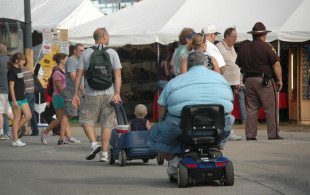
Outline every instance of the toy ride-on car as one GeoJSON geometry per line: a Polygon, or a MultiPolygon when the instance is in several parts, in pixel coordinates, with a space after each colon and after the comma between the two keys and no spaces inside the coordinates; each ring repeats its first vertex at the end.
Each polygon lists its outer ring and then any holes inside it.
{"type": "MultiPolygon", "coordinates": [[[[219,145],[225,134],[224,128],[225,124],[225,120],[224,107],[221,105],[216,105],[196,105],[186,106],[182,109],[181,120],[181,124],[182,134],[180,138],[185,145],[186,151],[179,162],[178,169],[178,187],[185,187],[190,183],[194,184],[198,182],[206,181],[219,180],[221,184],[228,186],[234,185],[234,175],[233,164],[227,157],[223,157],[222,153],[219,149],[219,145]]],[[[169,176],[170,181],[174,181],[173,175],[169,176]]]]}
{"type": "Polygon", "coordinates": [[[142,131],[128,131],[129,126],[127,120],[126,114],[122,104],[123,103],[115,104],[112,101],[111,103],[114,107],[117,116],[118,124],[119,124],[117,128],[112,130],[110,145],[112,147],[110,150],[110,159],[109,163],[114,165],[115,160],[119,160],[120,166],[125,166],[127,160],[141,159],[145,164],[151,159],[156,158],[159,165],[161,165],[164,163],[164,159],[162,156],[158,155],[156,151],[149,149],[146,144],[146,140],[148,136],[149,132],[148,130],[142,131]]]}

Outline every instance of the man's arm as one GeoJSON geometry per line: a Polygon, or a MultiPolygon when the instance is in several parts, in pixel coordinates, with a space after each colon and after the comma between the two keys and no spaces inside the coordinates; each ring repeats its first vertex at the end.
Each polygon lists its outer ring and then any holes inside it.
{"type": "Polygon", "coordinates": [[[84,70],[78,69],[77,70],[75,80],[74,92],[74,96],[72,102],[72,103],[75,108],[79,108],[78,107],[80,104],[80,99],[78,94],[79,90],[79,87],[81,83],[82,77],[83,75],[84,77],[84,70]]]}
{"type": "Polygon", "coordinates": [[[273,70],[276,76],[277,80],[276,84],[277,86],[277,90],[280,91],[282,90],[283,83],[282,82],[282,70],[281,65],[279,61],[277,61],[273,66],[273,70]]]}
{"type": "Polygon", "coordinates": [[[167,106],[163,106],[159,104],[158,105],[158,109],[159,121],[163,121],[165,117],[167,110],[167,106]]]}
{"type": "MultiPolygon", "coordinates": [[[[73,83],[75,83],[76,73],[77,72],[69,72],[70,79],[71,79],[73,83]]],[[[82,85],[81,84],[79,88],[82,92],[84,89],[82,85]]]]}
{"type": "Polygon", "coordinates": [[[114,84],[115,92],[114,96],[112,100],[113,101],[116,103],[119,103],[121,100],[120,94],[121,86],[122,79],[121,78],[121,69],[119,68],[115,70],[114,71],[114,75],[115,79],[114,84]]]}

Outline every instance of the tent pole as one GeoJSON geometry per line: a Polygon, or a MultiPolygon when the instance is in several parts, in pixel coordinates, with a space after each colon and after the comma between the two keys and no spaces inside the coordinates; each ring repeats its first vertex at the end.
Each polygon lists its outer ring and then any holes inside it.
{"type": "Polygon", "coordinates": [[[160,47],[158,42],[157,44],[157,63],[159,63],[160,55],[160,47]]]}
{"type": "Polygon", "coordinates": [[[277,43],[278,43],[277,50],[279,51],[277,51],[279,58],[280,56],[280,41],[279,39],[277,43]]]}
{"type": "MultiPolygon", "coordinates": [[[[279,123],[279,90],[277,93],[278,110],[277,109],[278,112],[278,114],[277,117],[278,115],[277,119],[278,125],[279,123]]],[[[280,40],[278,40],[277,44],[278,42],[277,49],[278,51],[277,52],[280,59],[280,40]]]]}

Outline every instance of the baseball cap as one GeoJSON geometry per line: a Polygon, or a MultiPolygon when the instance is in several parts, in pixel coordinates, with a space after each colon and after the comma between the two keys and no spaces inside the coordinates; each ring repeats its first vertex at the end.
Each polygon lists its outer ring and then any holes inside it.
{"type": "Polygon", "coordinates": [[[220,33],[216,31],[215,26],[213,25],[208,24],[207,26],[202,29],[202,33],[207,34],[212,34],[213,33],[217,35],[217,34],[221,34],[220,33]]]}

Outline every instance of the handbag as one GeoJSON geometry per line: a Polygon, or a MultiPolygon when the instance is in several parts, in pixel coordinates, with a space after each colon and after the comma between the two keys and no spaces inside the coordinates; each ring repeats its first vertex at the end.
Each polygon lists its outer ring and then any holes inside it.
{"type": "Polygon", "coordinates": [[[36,77],[33,73],[34,87],[34,92],[35,94],[41,92],[43,88],[41,82],[38,80],[37,75],[36,77]]]}

